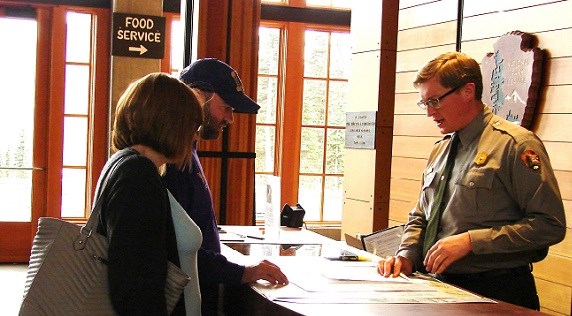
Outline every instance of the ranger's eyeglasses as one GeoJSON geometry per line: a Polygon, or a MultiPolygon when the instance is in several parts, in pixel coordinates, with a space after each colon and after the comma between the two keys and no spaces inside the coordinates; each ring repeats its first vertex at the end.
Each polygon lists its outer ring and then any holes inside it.
{"type": "Polygon", "coordinates": [[[435,98],[429,99],[425,101],[421,100],[422,101],[417,102],[417,105],[422,109],[426,111],[427,107],[431,107],[435,109],[437,109],[441,107],[440,101],[464,85],[465,84],[455,87],[447,92],[441,96],[437,98],[435,98]]]}

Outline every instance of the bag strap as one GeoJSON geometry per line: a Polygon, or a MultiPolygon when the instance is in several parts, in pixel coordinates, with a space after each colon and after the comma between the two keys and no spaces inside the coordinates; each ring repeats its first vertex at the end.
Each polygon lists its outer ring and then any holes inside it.
{"type": "Polygon", "coordinates": [[[91,235],[97,226],[98,221],[102,206],[102,200],[100,196],[107,184],[108,179],[109,179],[120,163],[123,158],[127,156],[126,154],[117,157],[112,161],[108,161],[107,165],[107,172],[99,180],[94,199],[95,199],[95,203],[92,209],[92,211],[86,224],[81,227],[79,236],[74,243],[74,250],[80,250],[84,249],[87,240],[91,235]]]}

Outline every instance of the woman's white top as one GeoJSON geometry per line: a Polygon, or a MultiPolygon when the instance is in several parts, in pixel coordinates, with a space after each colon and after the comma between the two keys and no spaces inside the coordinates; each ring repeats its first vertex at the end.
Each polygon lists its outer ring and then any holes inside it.
{"type": "Polygon", "coordinates": [[[170,203],[173,222],[176,235],[179,257],[181,268],[191,279],[184,289],[185,307],[187,315],[201,315],[201,298],[199,284],[197,264],[197,252],[201,246],[202,242],[202,234],[200,229],[188,215],[181,205],[175,199],[169,191],[168,194],[170,203]]]}

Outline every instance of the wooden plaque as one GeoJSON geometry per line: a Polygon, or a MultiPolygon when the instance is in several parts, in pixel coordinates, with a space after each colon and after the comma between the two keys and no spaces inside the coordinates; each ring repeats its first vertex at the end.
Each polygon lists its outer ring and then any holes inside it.
{"type": "Polygon", "coordinates": [[[502,36],[494,45],[494,53],[489,53],[482,61],[481,65],[483,76],[483,93],[482,100],[492,108],[494,113],[508,120],[529,129],[532,122],[537,101],[541,78],[543,54],[541,50],[535,46],[535,39],[532,35],[518,31],[513,31],[502,36]]]}

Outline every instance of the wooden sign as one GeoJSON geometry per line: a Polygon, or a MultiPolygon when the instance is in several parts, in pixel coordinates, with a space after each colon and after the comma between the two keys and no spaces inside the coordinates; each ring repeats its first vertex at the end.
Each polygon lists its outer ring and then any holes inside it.
{"type": "Polygon", "coordinates": [[[535,39],[532,35],[518,31],[514,31],[504,35],[493,45],[495,53],[488,53],[481,63],[483,78],[483,93],[482,100],[491,107],[494,113],[510,121],[527,128],[531,125],[538,96],[541,78],[543,54],[541,50],[535,46],[535,39]]]}

